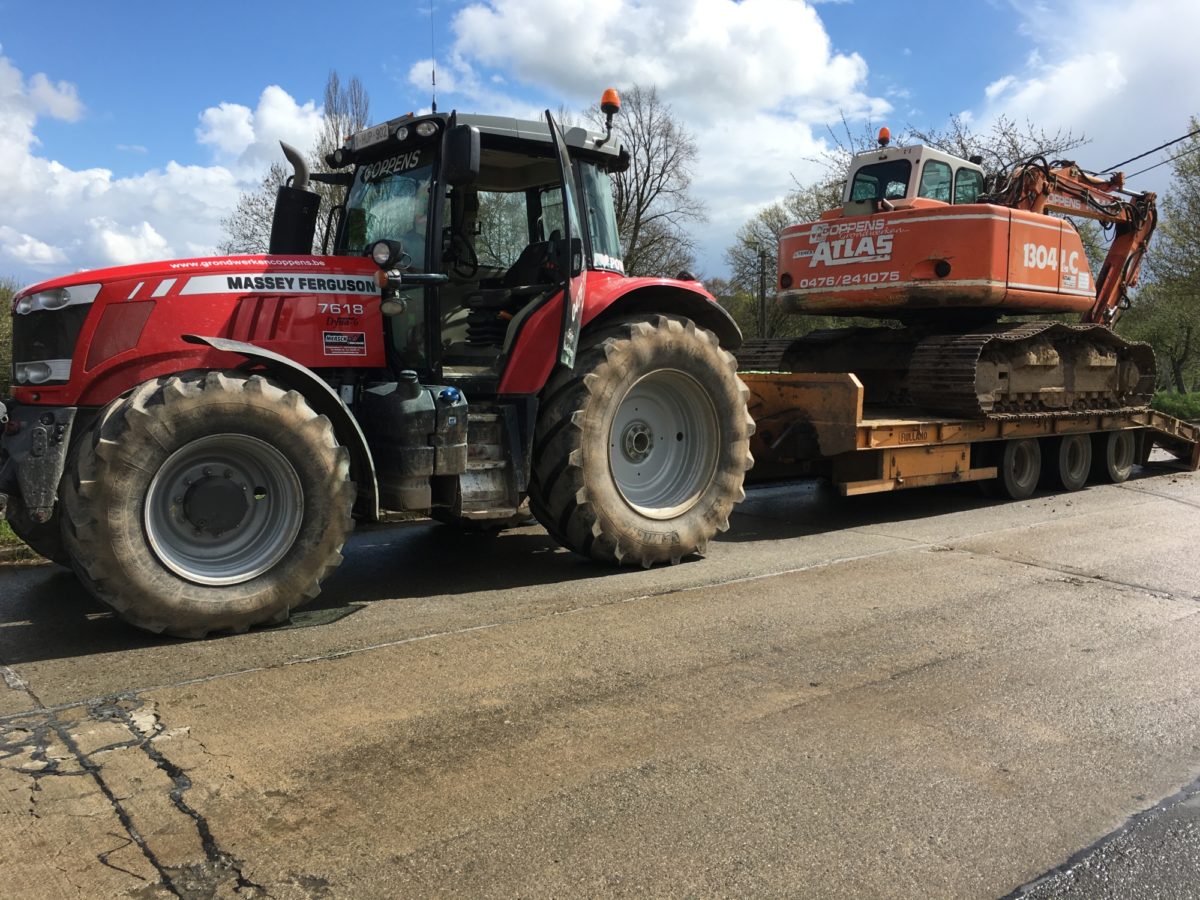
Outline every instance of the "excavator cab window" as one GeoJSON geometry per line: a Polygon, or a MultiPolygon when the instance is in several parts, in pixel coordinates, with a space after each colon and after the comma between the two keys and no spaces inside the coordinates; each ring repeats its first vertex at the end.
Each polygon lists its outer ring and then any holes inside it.
{"type": "Polygon", "coordinates": [[[908,185],[912,167],[910,161],[903,159],[898,159],[865,166],[856,172],[849,197],[850,202],[866,200],[901,199],[907,195],[908,185]]]}
{"type": "Polygon", "coordinates": [[[937,160],[927,160],[923,167],[918,193],[919,197],[937,200],[949,203],[951,195],[951,186],[952,178],[950,164],[937,160]]]}
{"type": "Polygon", "coordinates": [[[954,199],[954,204],[972,204],[977,202],[984,189],[984,181],[982,173],[973,169],[961,168],[956,172],[954,199]]]}

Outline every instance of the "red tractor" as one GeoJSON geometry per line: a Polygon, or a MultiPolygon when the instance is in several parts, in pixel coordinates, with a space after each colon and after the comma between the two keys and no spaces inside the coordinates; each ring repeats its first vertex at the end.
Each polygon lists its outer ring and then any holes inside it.
{"type": "Polygon", "coordinates": [[[354,519],[377,520],[382,509],[416,511],[470,528],[501,528],[528,507],[558,543],[588,558],[614,564],[652,566],[702,552],[741,498],[753,427],[732,355],[741,337],[731,317],[691,278],[629,278],[623,274],[609,175],[628,165],[628,156],[610,138],[617,97],[606,92],[607,134],[560,129],[548,112],[544,122],[452,113],[400,117],[357,133],[327,159],[333,172],[310,174],[299,155],[285,148],[297,171],[277,200],[269,254],[160,262],[79,273],[28,287],[13,299],[14,396],[0,404],[0,488],[13,529],[41,554],[73,568],[91,593],[137,627],[189,638],[281,620],[316,595],[337,564],[354,519]],[[344,198],[327,213],[332,246],[312,253],[320,204],[311,180],[344,187],[344,198]]]}

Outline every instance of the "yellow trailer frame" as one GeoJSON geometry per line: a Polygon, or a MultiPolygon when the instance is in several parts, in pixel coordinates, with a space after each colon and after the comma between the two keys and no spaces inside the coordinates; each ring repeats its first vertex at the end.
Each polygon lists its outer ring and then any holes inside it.
{"type": "Polygon", "coordinates": [[[842,494],[851,495],[997,478],[996,466],[973,465],[972,445],[1022,438],[1040,438],[1071,434],[1137,430],[1141,436],[1139,462],[1144,462],[1155,445],[1169,451],[1186,469],[1200,469],[1200,428],[1145,407],[1101,411],[990,415],[979,420],[918,415],[899,409],[864,409],[864,387],[853,373],[744,373],[740,376],[751,392],[749,410],[758,427],[751,446],[757,464],[750,474],[755,480],[786,477],[820,469],[829,475],[842,494]]]}

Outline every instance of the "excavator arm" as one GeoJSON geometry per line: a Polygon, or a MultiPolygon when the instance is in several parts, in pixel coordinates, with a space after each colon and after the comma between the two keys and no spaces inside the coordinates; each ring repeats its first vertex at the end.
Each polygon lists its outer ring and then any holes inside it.
{"type": "Polygon", "coordinates": [[[1151,192],[1134,194],[1124,191],[1124,175],[1118,172],[1106,179],[1087,174],[1071,161],[1047,162],[1039,157],[1019,165],[986,201],[1039,214],[1057,213],[1090,218],[1115,228],[1115,234],[1096,282],[1097,288],[1095,304],[1081,316],[1083,322],[1112,326],[1127,305],[1128,290],[1137,284],[1142,260],[1157,222],[1156,195],[1151,192]]]}

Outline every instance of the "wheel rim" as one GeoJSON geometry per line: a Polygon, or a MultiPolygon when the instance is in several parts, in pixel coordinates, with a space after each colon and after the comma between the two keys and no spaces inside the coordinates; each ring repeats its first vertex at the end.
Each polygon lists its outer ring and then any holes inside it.
{"type": "Polygon", "coordinates": [[[287,553],[300,529],[304,510],[304,490],[294,467],[278,449],[260,439],[240,434],[218,434],[192,441],[174,452],[159,469],[149,485],[144,510],[144,525],[150,546],[164,566],[185,579],[202,585],[229,585],[248,581],[266,572],[287,553]]]}
{"type": "Polygon", "coordinates": [[[680,515],[695,505],[712,482],[717,465],[720,431],[716,411],[711,399],[695,378],[679,370],[660,370],[642,377],[628,391],[617,410],[610,429],[609,442],[610,469],[617,487],[625,501],[638,512],[650,518],[667,519],[680,515]]]}

